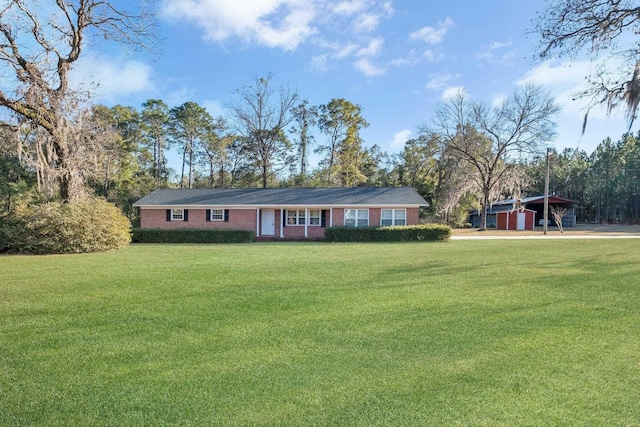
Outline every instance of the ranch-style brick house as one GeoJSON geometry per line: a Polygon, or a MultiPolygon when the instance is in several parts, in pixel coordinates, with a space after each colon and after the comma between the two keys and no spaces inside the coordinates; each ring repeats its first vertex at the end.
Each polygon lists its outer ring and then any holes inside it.
{"type": "Polygon", "coordinates": [[[414,225],[419,223],[419,208],[429,204],[411,187],[353,187],[349,188],[280,188],[258,189],[157,189],[132,205],[140,209],[141,228],[167,229],[176,228],[204,229],[211,228],[255,231],[256,237],[293,240],[306,239],[323,239],[325,228],[335,226],[360,227],[369,226],[414,225]]]}

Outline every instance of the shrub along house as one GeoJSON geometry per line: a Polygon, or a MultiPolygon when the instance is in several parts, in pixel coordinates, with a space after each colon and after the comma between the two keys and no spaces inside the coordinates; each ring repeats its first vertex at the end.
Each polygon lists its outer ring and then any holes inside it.
{"type": "Polygon", "coordinates": [[[325,228],[335,226],[358,227],[377,226],[414,225],[419,223],[419,208],[428,204],[412,187],[379,188],[375,187],[353,187],[349,188],[283,188],[261,189],[158,189],[132,204],[140,210],[141,228],[169,229],[176,228],[204,229],[211,228],[255,231],[256,237],[293,240],[304,239],[323,239],[325,228]]]}

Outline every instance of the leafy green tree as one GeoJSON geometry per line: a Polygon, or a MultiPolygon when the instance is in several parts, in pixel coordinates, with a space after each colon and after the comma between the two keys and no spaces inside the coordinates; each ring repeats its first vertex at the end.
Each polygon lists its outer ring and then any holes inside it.
{"type": "Polygon", "coordinates": [[[167,105],[164,101],[156,99],[150,99],[142,104],[141,121],[140,125],[146,145],[150,148],[153,158],[153,163],[152,174],[158,186],[166,186],[168,182],[168,178],[166,152],[170,148],[169,143],[169,134],[170,111],[167,105]]]}
{"type": "Polygon", "coordinates": [[[414,188],[423,196],[430,197],[434,196],[437,179],[437,164],[438,142],[432,137],[428,137],[423,135],[418,138],[406,141],[403,150],[400,154],[397,169],[398,177],[401,185],[410,186],[414,188]]]}
{"type": "Polygon", "coordinates": [[[605,222],[637,221],[639,208],[638,203],[638,192],[640,173],[640,149],[637,136],[625,133],[619,141],[614,142],[609,138],[605,139],[596,149],[590,158],[591,166],[589,170],[589,190],[585,201],[593,211],[593,217],[596,223],[605,222]]]}
{"type": "Polygon", "coordinates": [[[620,189],[621,193],[620,196],[621,204],[624,205],[622,219],[636,223],[640,221],[640,132],[635,135],[629,134],[625,135],[624,140],[623,152],[624,158],[624,167],[622,173],[620,189]]]}
{"type": "Polygon", "coordinates": [[[328,141],[320,146],[316,151],[325,155],[321,164],[326,172],[326,181],[329,185],[354,186],[363,182],[367,179],[361,171],[362,140],[360,136],[360,131],[369,125],[362,116],[362,107],[341,98],[331,100],[328,104],[320,106],[318,110],[318,124],[320,131],[328,137],[328,141]]]}
{"type": "Polygon", "coordinates": [[[33,169],[28,169],[20,159],[20,155],[15,149],[20,145],[15,141],[18,137],[15,131],[8,128],[0,127],[0,220],[10,212],[15,204],[16,200],[28,193],[35,187],[36,181],[36,177],[33,169]]]}
{"type": "Polygon", "coordinates": [[[176,142],[180,144],[180,149],[182,156],[182,163],[180,183],[180,188],[185,188],[185,166],[188,167],[186,186],[188,188],[193,188],[194,178],[195,156],[199,146],[210,135],[213,119],[206,109],[193,102],[187,102],[170,110],[170,131],[173,138],[176,142]]]}
{"type": "Polygon", "coordinates": [[[290,131],[292,135],[295,135],[293,143],[297,148],[299,167],[298,177],[295,179],[297,186],[305,186],[308,172],[308,155],[311,148],[315,141],[315,139],[311,132],[311,128],[316,125],[318,112],[316,107],[309,107],[307,100],[303,100],[300,104],[292,109],[292,113],[294,118],[295,123],[290,131]]]}
{"type": "Polygon", "coordinates": [[[370,186],[393,186],[394,184],[392,173],[391,162],[388,153],[382,151],[380,147],[374,144],[375,145],[363,149],[360,164],[360,170],[366,179],[361,185],[370,186]]]}
{"type": "Polygon", "coordinates": [[[219,117],[212,122],[209,131],[203,139],[199,147],[199,156],[207,171],[206,186],[211,188],[216,186],[223,187],[227,187],[227,176],[229,164],[229,147],[235,136],[227,132],[228,128],[226,119],[219,117]]]}
{"type": "Polygon", "coordinates": [[[140,126],[140,115],[133,107],[117,105],[110,108],[100,105],[95,105],[92,110],[91,120],[97,148],[92,155],[95,165],[93,173],[88,177],[88,181],[95,191],[121,208],[131,219],[135,219],[135,211],[130,207],[133,202],[156,187],[156,182],[152,174],[153,163],[149,151],[144,143],[140,126]]]}

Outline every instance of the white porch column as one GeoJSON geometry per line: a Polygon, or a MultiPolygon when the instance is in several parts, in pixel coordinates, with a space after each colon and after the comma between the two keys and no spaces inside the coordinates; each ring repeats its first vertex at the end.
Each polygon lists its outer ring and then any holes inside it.
{"type": "Polygon", "coordinates": [[[309,220],[308,213],[308,208],[305,208],[305,216],[304,233],[304,237],[307,238],[308,236],[308,224],[309,220]]]}
{"type": "Polygon", "coordinates": [[[284,217],[284,209],[281,209],[280,228],[280,238],[283,239],[284,237],[284,221],[286,220],[284,217]]]}
{"type": "Polygon", "coordinates": [[[259,237],[260,235],[260,209],[258,208],[256,208],[256,237],[259,237]]]}
{"type": "Polygon", "coordinates": [[[332,227],[333,225],[333,208],[330,208],[330,214],[329,227],[332,227]]]}

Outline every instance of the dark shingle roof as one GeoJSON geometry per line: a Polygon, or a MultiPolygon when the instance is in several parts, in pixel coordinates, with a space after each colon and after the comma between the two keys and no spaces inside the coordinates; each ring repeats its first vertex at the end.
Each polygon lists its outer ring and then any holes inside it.
{"type": "Polygon", "coordinates": [[[187,205],[192,206],[263,206],[322,205],[403,205],[426,206],[427,202],[411,187],[350,187],[348,188],[283,188],[261,189],[158,189],[134,203],[134,207],[169,206],[187,205]]]}

